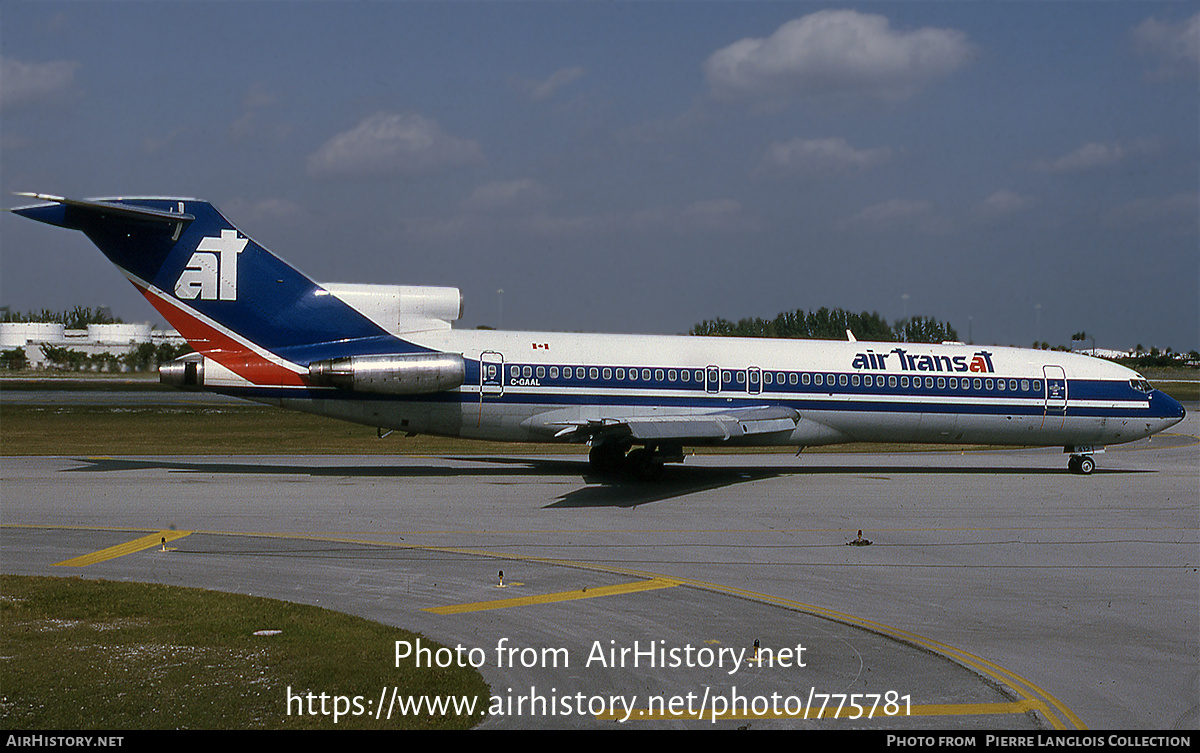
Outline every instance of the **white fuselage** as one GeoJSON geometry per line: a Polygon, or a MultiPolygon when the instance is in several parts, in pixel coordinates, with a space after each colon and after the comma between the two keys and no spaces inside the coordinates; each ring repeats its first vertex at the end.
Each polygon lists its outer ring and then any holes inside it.
{"type": "MultiPolygon", "coordinates": [[[[1102,445],[1132,441],[1165,429],[1182,418],[1182,409],[1163,393],[1148,390],[1136,372],[1103,360],[1070,353],[958,344],[933,345],[898,343],[663,336],[442,330],[407,334],[405,339],[438,352],[461,353],[468,363],[466,382],[455,390],[430,395],[402,396],[351,394],[332,388],[284,388],[270,395],[258,388],[253,396],[290,408],[401,431],[506,441],[561,441],[561,427],[575,422],[785,406],[800,413],[794,429],[759,435],[685,441],[690,445],[710,443],[807,446],[855,441],[1048,445],[1102,445]]],[[[237,395],[235,376],[224,384],[237,395]]]]}

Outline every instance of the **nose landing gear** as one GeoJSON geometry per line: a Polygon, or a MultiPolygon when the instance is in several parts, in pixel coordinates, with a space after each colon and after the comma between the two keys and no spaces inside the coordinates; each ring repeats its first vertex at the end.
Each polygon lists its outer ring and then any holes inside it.
{"type": "Polygon", "coordinates": [[[1104,452],[1104,446],[1066,446],[1063,451],[1070,454],[1068,468],[1070,472],[1082,475],[1089,475],[1095,470],[1096,464],[1093,456],[1104,452]]]}

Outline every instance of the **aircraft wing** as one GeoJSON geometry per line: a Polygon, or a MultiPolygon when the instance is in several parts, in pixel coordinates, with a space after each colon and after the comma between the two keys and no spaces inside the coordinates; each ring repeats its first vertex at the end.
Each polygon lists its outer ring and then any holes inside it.
{"type": "Polygon", "coordinates": [[[626,437],[639,441],[725,440],[752,435],[774,433],[795,430],[800,414],[793,409],[781,406],[763,406],[702,413],[679,413],[659,415],[636,415],[550,421],[545,425],[559,428],[554,436],[578,442],[590,440],[601,436],[626,437]]]}

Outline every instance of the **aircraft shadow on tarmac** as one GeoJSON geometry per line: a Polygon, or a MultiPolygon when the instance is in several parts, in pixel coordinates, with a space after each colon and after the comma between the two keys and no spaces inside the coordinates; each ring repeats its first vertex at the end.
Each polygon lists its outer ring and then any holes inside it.
{"type": "MultiPolygon", "coordinates": [[[[74,458],[83,465],[63,470],[67,472],[110,472],[148,470],[215,475],[303,475],[334,478],[459,479],[466,480],[516,476],[580,476],[585,486],[563,494],[545,508],[634,507],[744,483],[786,476],[847,475],[900,476],[955,475],[1067,475],[1066,468],[829,465],[825,466],[769,467],[749,465],[709,467],[667,465],[656,479],[648,481],[625,475],[602,475],[591,472],[586,459],[477,456],[446,457],[447,459],[484,465],[453,466],[393,465],[307,465],[290,462],[232,462],[224,460],[188,460],[173,458],[74,458]]],[[[1097,469],[1097,475],[1151,472],[1138,470],[1097,469]]]]}

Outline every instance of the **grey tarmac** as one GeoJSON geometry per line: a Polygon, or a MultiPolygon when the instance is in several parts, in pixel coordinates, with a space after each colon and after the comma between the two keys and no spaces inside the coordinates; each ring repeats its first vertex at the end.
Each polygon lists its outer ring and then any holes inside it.
{"type": "MultiPolygon", "coordinates": [[[[514,703],[513,712],[492,715],[485,728],[604,728],[619,723],[606,715],[572,713],[584,698],[624,699],[644,710],[652,696],[711,712],[720,698],[781,699],[828,695],[908,697],[915,715],[852,720],[722,717],[714,726],[921,729],[1022,729],[1049,728],[1194,729],[1200,725],[1200,548],[1197,520],[1200,457],[1195,405],[1183,424],[1151,440],[1108,449],[1090,478],[1071,474],[1056,450],[695,456],[654,484],[593,477],[581,457],[3,457],[2,571],[169,583],[274,597],[333,608],[421,632],[442,644],[479,649],[493,694],[514,703]],[[162,531],[190,532],[169,544],[69,568],[58,563],[162,531]],[[745,661],[756,638],[763,647],[794,650],[789,666],[750,665],[745,661]],[[860,528],[871,546],[850,546],[860,528]],[[740,665],[714,663],[743,651],[740,665]],[[516,707],[539,697],[550,707],[516,707]]],[[[639,717],[624,723],[647,727],[708,728],[711,721],[639,717]]]]}

